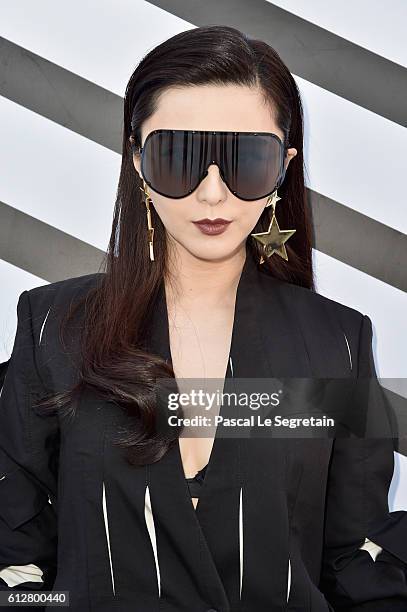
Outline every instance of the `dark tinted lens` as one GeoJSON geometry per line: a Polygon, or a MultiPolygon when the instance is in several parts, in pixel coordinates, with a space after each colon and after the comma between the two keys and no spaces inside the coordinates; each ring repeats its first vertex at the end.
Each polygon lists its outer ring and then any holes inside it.
{"type": "Polygon", "coordinates": [[[168,197],[181,198],[194,191],[205,174],[207,166],[214,160],[218,163],[223,177],[229,188],[237,197],[247,200],[257,200],[269,194],[274,190],[281,171],[282,155],[280,140],[269,134],[256,134],[237,132],[219,132],[214,136],[212,132],[179,130],[158,130],[149,134],[144,144],[142,163],[142,172],[146,180],[156,192],[168,197]]]}
{"type": "Polygon", "coordinates": [[[187,131],[176,131],[169,130],[150,133],[145,141],[142,168],[143,174],[154,190],[163,195],[175,198],[184,197],[196,188],[200,177],[203,173],[208,153],[209,137],[207,133],[187,131]]]}
{"type": "Polygon", "coordinates": [[[239,198],[249,200],[260,199],[274,190],[281,171],[282,155],[280,141],[274,136],[267,134],[232,133],[228,132],[223,134],[217,142],[218,149],[217,153],[224,169],[224,176],[230,190],[239,198]]]}

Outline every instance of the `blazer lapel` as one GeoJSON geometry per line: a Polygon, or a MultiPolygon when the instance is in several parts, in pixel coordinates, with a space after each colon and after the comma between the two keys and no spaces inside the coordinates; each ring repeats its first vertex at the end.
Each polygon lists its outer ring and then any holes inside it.
{"type": "Polygon", "coordinates": [[[287,283],[270,276],[254,261],[251,253],[248,252],[238,288],[231,351],[235,377],[251,378],[295,376],[311,376],[311,367],[309,358],[302,333],[295,315],[295,310],[286,303],[287,283]]]}

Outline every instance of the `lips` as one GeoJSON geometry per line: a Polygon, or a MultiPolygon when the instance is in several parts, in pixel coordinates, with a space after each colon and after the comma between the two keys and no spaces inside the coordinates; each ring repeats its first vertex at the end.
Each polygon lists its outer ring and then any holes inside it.
{"type": "Polygon", "coordinates": [[[224,232],[231,222],[227,220],[221,218],[217,218],[212,220],[205,218],[207,219],[202,219],[198,221],[193,222],[200,230],[203,233],[209,235],[216,235],[224,232]]]}
{"type": "Polygon", "coordinates": [[[211,219],[205,218],[206,219],[202,219],[195,222],[193,223],[202,224],[221,224],[223,225],[227,223],[228,223],[232,222],[222,218],[211,219]]]}

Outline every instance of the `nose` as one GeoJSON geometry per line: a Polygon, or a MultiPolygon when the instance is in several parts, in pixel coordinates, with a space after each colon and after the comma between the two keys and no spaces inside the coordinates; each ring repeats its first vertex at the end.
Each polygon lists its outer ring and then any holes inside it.
{"type": "Polygon", "coordinates": [[[215,160],[214,160],[209,163],[209,164],[203,176],[203,180],[205,180],[207,176],[211,176],[215,177],[217,176],[217,172],[218,170],[218,174],[223,182],[224,182],[224,178],[220,167],[217,165],[215,160]],[[216,166],[213,169],[212,166],[216,166]]]}
{"type": "Polygon", "coordinates": [[[207,202],[208,204],[213,205],[225,200],[226,196],[225,187],[225,183],[220,169],[215,162],[210,162],[205,172],[198,188],[199,192],[199,197],[207,202]]]}

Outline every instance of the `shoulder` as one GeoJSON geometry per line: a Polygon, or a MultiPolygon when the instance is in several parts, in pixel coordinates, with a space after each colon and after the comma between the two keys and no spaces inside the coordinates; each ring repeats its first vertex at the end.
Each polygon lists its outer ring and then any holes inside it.
{"type": "Polygon", "coordinates": [[[272,294],[273,288],[277,289],[282,297],[300,312],[301,311],[315,315],[325,311],[330,313],[332,316],[336,316],[345,321],[355,321],[360,323],[364,316],[367,316],[357,309],[344,303],[335,300],[305,287],[274,278],[268,274],[264,273],[260,277],[264,279],[263,284],[269,294],[272,294]]]}
{"type": "Polygon", "coordinates": [[[54,305],[65,305],[74,299],[79,298],[88,293],[91,289],[96,288],[103,279],[105,275],[104,273],[94,273],[85,275],[78,276],[50,283],[46,285],[35,287],[26,292],[32,310],[38,311],[46,307],[49,308],[54,305]]]}
{"type": "Polygon", "coordinates": [[[56,294],[72,295],[85,292],[95,286],[106,275],[103,273],[92,273],[90,274],[73,277],[50,283],[46,285],[35,287],[27,291],[31,301],[41,298],[44,295],[58,295],[56,294]]]}
{"type": "Polygon", "coordinates": [[[47,285],[39,286],[25,291],[20,295],[18,308],[21,315],[21,320],[29,319],[31,323],[32,333],[38,344],[45,344],[40,342],[51,327],[56,337],[57,333],[56,325],[61,322],[64,316],[71,307],[78,302],[101,283],[105,275],[104,273],[93,273],[70,278],[50,283],[47,285]]]}
{"type": "Polygon", "coordinates": [[[316,343],[320,346],[324,346],[326,351],[332,350],[335,345],[339,345],[352,353],[359,351],[361,336],[366,336],[369,340],[372,333],[372,324],[370,318],[358,309],[301,286],[274,278],[266,273],[261,273],[263,294],[267,302],[268,312],[272,312],[276,305],[275,297],[278,297],[279,308],[284,312],[295,328],[300,329],[305,340],[311,345],[316,343]]]}
{"type": "Polygon", "coordinates": [[[58,389],[74,371],[75,356],[80,354],[80,342],[84,309],[80,308],[69,321],[65,330],[63,343],[61,337],[62,324],[65,320],[65,315],[73,313],[73,307],[83,299],[92,289],[97,288],[105,276],[105,273],[93,273],[69,278],[33,288],[22,293],[19,302],[24,304],[20,321],[30,335],[34,349],[34,359],[41,376],[49,388],[58,389]]]}

